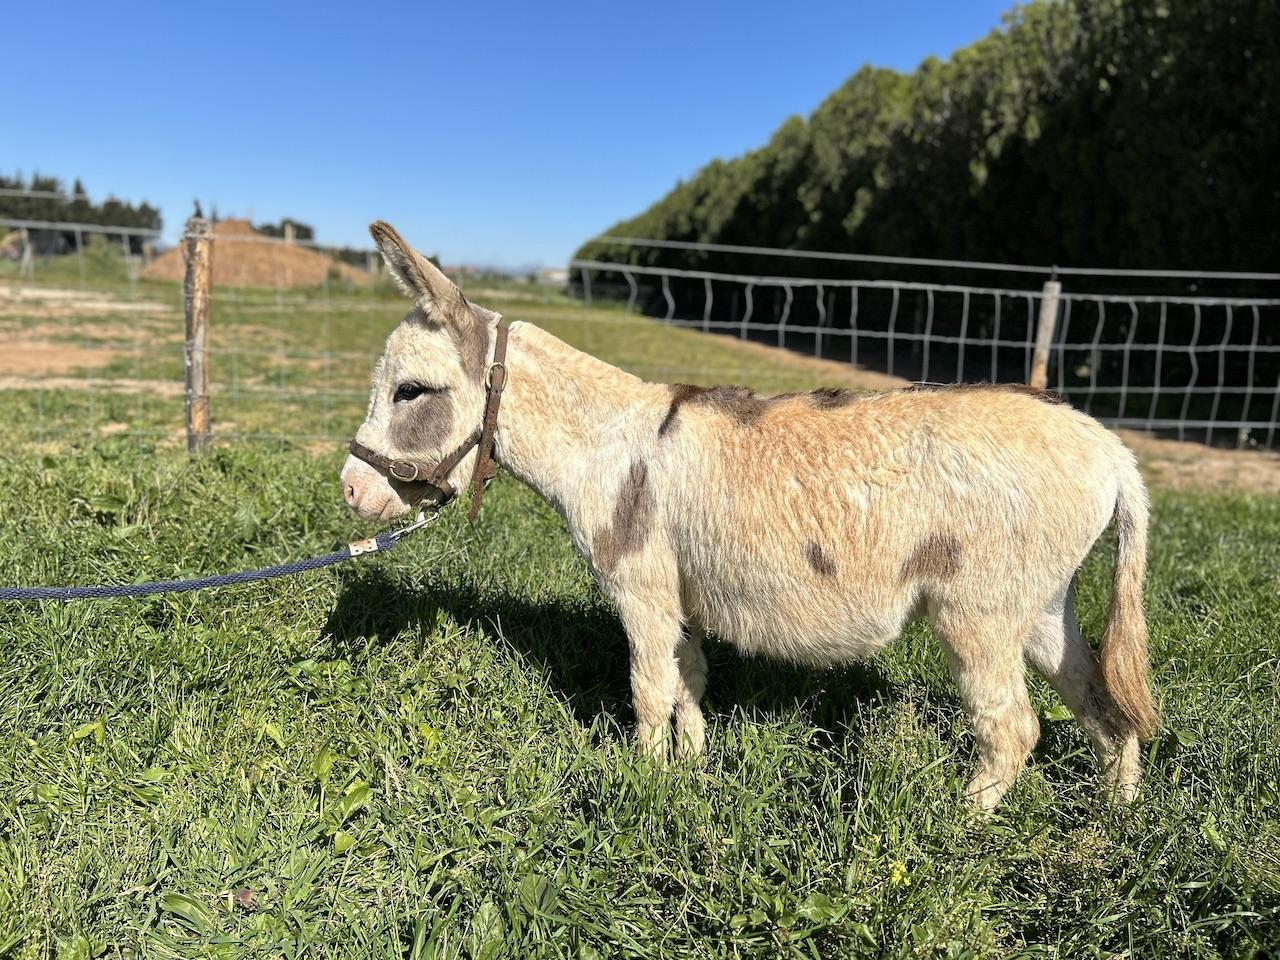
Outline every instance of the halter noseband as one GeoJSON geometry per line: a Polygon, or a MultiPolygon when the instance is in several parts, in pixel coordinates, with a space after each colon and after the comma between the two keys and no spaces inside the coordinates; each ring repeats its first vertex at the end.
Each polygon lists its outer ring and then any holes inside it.
{"type": "Polygon", "coordinates": [[[506,379],[505,359],[508,335],[507,321],[499,320],[496,331],[494,355],[486,375],[487,395],[482,424],[445,458],[434,464],[411,459],[386,457],[353,439],[349,445],[349,453],[402,483],[421,485],[434,488],[434,494],[429,491],[419,500],[434,499],[434,507],[439,510],[458,494],[447,477],[474,447],[480,449],[472,475],[472,504],[469,516],[474,521],[480,507],[486,484],[497,472],[492,458],[498,410],[506,379]]]}

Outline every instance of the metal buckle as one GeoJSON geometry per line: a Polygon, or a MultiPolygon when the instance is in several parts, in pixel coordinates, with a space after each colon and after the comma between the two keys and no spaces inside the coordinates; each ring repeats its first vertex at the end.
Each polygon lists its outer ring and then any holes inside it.
{"type": "Polygon", "coordinates": [[[416,482],[419,478],[420,469],[418,464],[402,460],[393,460],[389,466],[389,472],[393,478],[406,483],[416,482]],[[412,468],[412,474],[407,476],[403,475],[398,470],[399,467],[408,467],[412,468]]]}
{"type": "Polygon", "coordinates": [[[504,362],[496,361],[489,365],[486,375],[486,386],[493,389],[493,377],[495,370],[501,370],[502,374],[502,382],[504,385],[507,371],[504,362]]]}

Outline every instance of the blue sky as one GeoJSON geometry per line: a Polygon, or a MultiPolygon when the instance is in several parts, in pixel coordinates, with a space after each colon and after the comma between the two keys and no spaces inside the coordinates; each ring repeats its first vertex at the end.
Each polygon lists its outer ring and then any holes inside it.
{"type": "Polygon", "coordinates": [[[512,266],[563,263],[578,243],[643,208],[712,158],[732,156],[759,145],[790,114],[807,114],[863,62],[909,70],[928,54],[943,56],[996,28],[1010,0],[755,3],[642,2],[345,4],[185,3],[12,3],[4,13],[6,76],[16,79],[0,102],[0,163],[5,171],[81,177],[95,200],[109,192],[160,206],[172,240],[197,196],[223,214],[273,220],[289,215],[314,224],[321,242],[366,246],[369,220],[387,218],[423,250],[439,252],[446,261],[512,266]]]}

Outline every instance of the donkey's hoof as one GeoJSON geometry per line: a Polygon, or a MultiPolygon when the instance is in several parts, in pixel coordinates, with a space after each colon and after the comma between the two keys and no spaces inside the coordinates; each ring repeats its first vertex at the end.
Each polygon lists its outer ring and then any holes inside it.
{"type": "Polygon", "coordinates": [[[669,766],[671,758],[670,729],[663,727],[651,730],[641,729],[637,730],[635,744],[636,751],[658,767],[663,768],[669,766]]]}
{"type": "Polygon", "coordinates": [[[1103,783],[1103,787],[1105,794],[1113,803],[1126,806],[1133,803],[1138,797],[1138,782],[1118,782],[1113,778],[1106,778],[1103,783]]]}
{"type": "Polygon", "coordinates": [[[966,787],[965,798],[977,811],[986,812],[993,811],[1005,795],[1009,787],[1009,783],[1001,780],[993,780],[990,776],[978,775],[973,778],[966,787]]]}

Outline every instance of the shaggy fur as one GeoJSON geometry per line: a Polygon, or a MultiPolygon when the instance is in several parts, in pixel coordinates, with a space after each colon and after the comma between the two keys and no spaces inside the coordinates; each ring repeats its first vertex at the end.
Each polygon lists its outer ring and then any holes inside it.
{"type": "MultiPolygon", "coordinates": [[[[833,390],[763,399],[744,389],[650,384],[577,351],[529,323],[510,326],[507,387],[497,426],[496,459],[553,505],[619,611],[630,645],[633,696],[641,744],[659,756],[668,752],[673,714],[678,753],[701,752],[705,729],[698,704],[707,680],[700,639],[708,632],[742,650],[821,666],[874,656],[919,615],[928,615],[940,637],[977,739],[978,761],[968,794],[983,807],[995,805],[1021,769],[1039,734],[1023,675],[1027,662],[1050,681],[1093,739],[1110,789],[1127,799],[1138,784],[1138,737],[1153,730],[1142,594],[1148,505],[1133,456],[1113,434],[1072,408],[1021,390],[992,387],[902,390],[860,397],[833,390]],[[1099,659],[1081,635],[1073,610],[1072,576],[1114,515],[1119,546],[1111,613],[1099,659]]],[[[391,335],[357,439],[383,453],[429,459],[455,446],[479,424],[484,401],[483,376],[473,359],[479,324],[489,358],[496,316],[472,309],[451,284],[384,224],[372,229],[390,269],[419,307],[391,335]],[[406,450],[399,420],[414,413],[390,398],[405,379],[440,387],[449,398],[450,422],[423,432],[423,448],[406,450]]],[[[347,499],[364,517],[388,519],[411,509],[405,492],[360,460],[349,459],[342,473],[347,499]]],[[[456,468],[455,485],[470,474],[470,455],[456,468]]]]}

